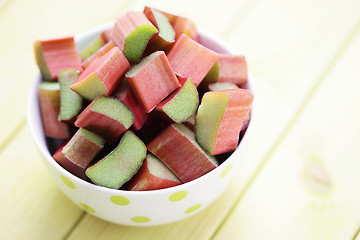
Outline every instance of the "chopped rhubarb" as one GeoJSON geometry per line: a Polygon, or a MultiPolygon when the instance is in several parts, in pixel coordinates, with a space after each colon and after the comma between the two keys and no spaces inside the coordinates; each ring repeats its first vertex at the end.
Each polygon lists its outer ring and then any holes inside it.
{"type": "Polygon", "coordinates": [[[135,175],[129,182],[128,189],[132,191],[140,191],[155,190],[167,188],[175,186],[182,184],[182,183],[170,169],[162,162],[158,158],[153,155],[149,153],[145,159],[143,164],[139,170],[135,175]]]}
{"type": "Polygon", "coordinates": [[[129,63],[118,47],[113,47],[110,51],[103,56],[98,58],[91,63],[80,75],[76,81],[72,84],[71,89],[87,100],[91,101],[98,96],[108,96],[114,91],[125,72],[129,69],[130,65],[129,63]]]}
{"type": "Polygon", "coordinates": [[[105,142],[101,137],[89,131],[80,128],[70,140],[65,144],[59,148],[53,157],[59,164],[71,173],[80,178],[86,179],[85,171],[88,166],[95,157],[103,147],[105,142]]]}
{"type": "Polygon", "coordinates": [[[250,91],[243,89],[231,89],[233,90],[228,90],[212,92],[207,92],[203,97],[197,112],[195,124],[195,134],[197,142],[212,155],[215,155],[232,151],[236,149],[238,143],[240,130],[245,118],[248,113],[253,100],[253,95],[250,91]]]}
{"type": "Polygon", "coordinates": [[[74,125],[80,128],[84,128],[104,138],[107,142],[111,143],[118,139],[132,124],[134,119],[133,113],[119,100],[115,98],[101,96],[94,99],[87,107],[77,118],[74,125]]]}
{"type": "Polygon", "coordinates": [[[57,82],[41,82],[39,86],[38,92],[39,102],[41,112],[42,120],[44,131],[45,136],[55,138],[67,139],[71,137],[71,133],[70,126],[64,122],[59,121],[58,118],[60,111],[60,84],[57,82]]]}
{"type": "Polygon", "coordinates": [[[112,33],[112,40],[120,49],[131,63],[136,63],[140,62],[142,56],[146,46],[153,35],[157,33],[158,31],[153,25],[146,17],[143,13],[134,11],[129,11],[119,17],[116,21],[112,33]]]}
{"type": "Polygon", "coordinates": [[[139,64],[134,65],[125,75],[128,80],[132,90],[136,97],[138,101],[142,106],[145,111],[149,113],[151,111],[168,95],[174,90],[180,86],[180,84],[171,68],[171,67],[165,54],[163,51],[157,51],[148,56],[142,60],[139,64]]]}
{"type": "Polygon", "coordinates": [[[60,112],[58,120],[73,123],[81,110],[82,106],[82,100],[81,96],[70,90],[70,86],[75,82],[79,75],[79,72],[74,69],[65,69],[58,72],[58,80],[60,84],[60,112]]]}
{"type": "Polygon", "coordinates": [[[182,124],[172,124],[161,133],[152,141],[147,146],[148,149],[163,162],[184,182],[189,182],[209,172],[217,167],[217,163],[215,158],[207,154],[195,140],[194,133],[182,124]]]}
{"type": "Polygon", "coordinates": [[[182,17],[178,16],[180,17],[177,17],[175,22],[173,25],[175,33],[175,39],[178,40],[181,36],[183,34],[187,35],[187,36],[196,41],[198,41],[198,34],[197,29],[193,21],[187,18],[182,17]]]}
{"type": "Polygon", "coordinates": [[[176,41],[174,46],[171,50],[167,56],[169,61],[172,68],[176,74],[183,77],[192,79],[196,86],[198,86],[217,60],[218,56],[216,53],[196,42],[184,34],[176,41]]]}
{"type": "Polygon", "coordinates": [[[193,82],[190,78],[186,79],[180,79],[180,83],[182,86],[170,95],[155,108],[164,114],[173,121],[177,123],[183,122],[189,119],[196,111],[199,103],[199,99],[198,94],[196,87],[193,82]]]}
{"type": "Polygon", "coordinates": [[[101,33],[101,36],[106,44],[108,42],[111,41],[112,29],[113,28],[106,30],[101,33]]]}
{"type": "Polygon", "coordinates": [[[105,42],[102,36],[99,36],[92,42],[82,51],[81,50],[80,54],[82,61],[84,61],[89,57],[95,53],[97,51],[103,46],[104,46],[105,42]]]}
{"type": "Polygon", "coordinates": [[[219,58],[212,68],[206,76],[203,81],[206,83],[225,82],[230,82],[235,84],[239,87],[247,82],[247,76],[248,74],[247,69],[247,65],[246,60],[244,56],[238,55],[219,54],[219,58]]]}
{"type": "Polygon", "coordinates": [[[67,37],[65,38],[61,38],[41,41],[39,40],[34,43],[34,48],[36,60],[38,66],[40,70],[43,77],[47,80],[57,80],[57,75],[60,70],[67,69],[71,68],[76,70],[81,71],[81,58],[76,47],[73,37],[67,37]]]}
{"type": "Polygon", "coordinates": [[[127,79],[123,79],[117,89],[113,92],[112,96],[118,98],[132,111],[134,115],[134,119],[133,126],[135,130],[137,130],[141,129],[147,118],[147,114],[140,105],[137,101],[134,95],[131,90],[129,85],[127,81],[127,79]]]}
{"type": "Polygon", "coordinates": [[[143,163],[144,158],[145,159],[147,150],[143,142],[134,134],[130,131],[127,131],[122,138],[118,146],[110,153],[105,157],[95,164],[86,170],[86,174],[95,184],[114,189],[118,189],[126,182],[137,172],[143,163]]]}
{"type": "Polygon", "coordinates": [[[82,64],[82,68],[85,69],[96,59],[102,56],[103,56],[111,50],[115,45],[111,40],[104,45],[97,51],[86,59],[82,64]]]}
{"type": "Polygon", "coordinates": [[[238,89],[239,87],[235,84],[231,82],[215,82],[217,83],[212,83],[208,85],[209,92],[210,91],[219,91],[233,89],[238,89]]]}
{"type": "Polygon", "coordinates": [[[158,11],[154,9],[150,9],[149,11],[144,12],[145,15],[158,30],[159,31],[151,40],[148,46],[152,49],[158,50],[163,49],[169,45],[175,42],[175,32],[167,17],[159,11],[158,11]]]}

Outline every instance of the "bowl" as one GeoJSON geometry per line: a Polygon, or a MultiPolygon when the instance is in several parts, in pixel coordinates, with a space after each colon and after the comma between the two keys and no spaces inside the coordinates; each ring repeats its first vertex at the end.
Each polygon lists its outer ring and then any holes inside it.
{"type": "MultiPolygon", "coordinates": [[[[43,158],[43,162],[51,175],[63,193],[78,206],[96,217],[118,224],[134,226],[152,226],[171,223],[188,217],[204,209],[214,202],[226,189],[230,181],[238,170],[245,158],[247,147],[253,126],[254,110],[254,104],[252,107],[252,118],[248,127],[237,149],[218,167],[205,175],[193,181],[173,187],[165,189],[149,191],[132,191],[116,190],[98,186],[83,180],[73,175],[61,167],[52,157],[48,149],[43,130],[37,94],[38,85],[41,80],[40,74],[38,74],[35,79],[30,90],[27,107],[27,118],[29,127],[34,140],[43,158]]],[[[83,49],[86,45],[98,36],[102,31],[112,27],[114,23],[108,23],[99,26],[75,37],[76,44],[79,49],[83,49]]],[[[205,33],[200,32],[200,42],[204,45],[213,50],[220,53],[231,53],[231,51],[218,39],[205,33]]],[[[254,90],[250,87],[251,79],[249,79],[247,89],[254,90]]]]}

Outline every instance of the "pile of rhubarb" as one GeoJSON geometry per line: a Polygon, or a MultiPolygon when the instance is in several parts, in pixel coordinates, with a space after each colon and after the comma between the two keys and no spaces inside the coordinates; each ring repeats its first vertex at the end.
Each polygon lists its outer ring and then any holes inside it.
{"type": "Polygon", "coordinates": [[[62,143],[53,154],[54,160],[69,172],[83,179],[108,188],[140,191],[160,189],[179,185],[196,179],[213,170],[236,149],[250,119],[250,109],[253,99],[253,93],[243,88],[247,81],[247,66],[244,56],[217,53],[202,45],[195,24],[189,19],[145,6],[144,12],[129,11],[119,16],[112,29],[104,31],[85,49],[79,52],[72,37],[36,41],[34,47],[36,60],[42,76],[38,89],[38,95],[45,136],[49,142],[56,139],[62,143]]]}

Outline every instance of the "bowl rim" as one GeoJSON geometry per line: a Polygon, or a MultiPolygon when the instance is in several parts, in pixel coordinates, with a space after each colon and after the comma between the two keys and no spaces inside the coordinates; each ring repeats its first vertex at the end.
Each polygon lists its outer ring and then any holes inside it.
{"type": "MultiPolygon", "coordinates": [[[[248,89],[254,94],[254,99],[251,108],[251,119],[243,137],[240,141],[236,150],[216,168],[200,177],[194,180],[172,187],[162,189],[142,191],[133,191],[117,189],[113,189],[97,185],[86,181],[72,174],[58,164],[52,157],[46,145],[46,140],[40,138],[45,138],[45,136],[41,136],[36,130],[36,121],[32,110],[35,109],[40,113],[38,98],[38,85],[41,80],[41,75],[39,71],[33,80],[27,100],[26,113],[27,123],[34,141],[38,149],[43,156],[50,164],[53,167],[62,175],[68,178],[74,183],[82,185],[95,191],[103,191],[109,194],[127,196],[140,196],[152,194],[171,194],[175,192],[182,191],[195,185],[207,180],[207,179],[220,174],[224,168],[228,166],[226,163],[229,159],[234,158],[237,152],[241,151],[243,144],[241,142],[248,141],[253,130],[254,120],[254,116],[256,116],[256,111],[254,111],[256,104],[256,100],[252,74],[248,73],[248,80],[245,88],[248,89]]],[[[78,43],[100,32],[111,28],[114,24],[114,22],[107,22],[80,33],[75,36],[75,42],[78,43]]],[[[226,45],[223,40],[206,32],[199,31],[200,38],[203,37],[210,39],[218,44],[230,54],[234,54],[226,45]]],[[[41,120],[41,115],[39,119],[41,120]]]]}

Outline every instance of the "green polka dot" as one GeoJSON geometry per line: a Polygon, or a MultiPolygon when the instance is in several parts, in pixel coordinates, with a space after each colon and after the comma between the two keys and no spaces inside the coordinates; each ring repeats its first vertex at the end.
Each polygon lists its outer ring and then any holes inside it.
{"type": "Polygon", "coordinates": [[[81,202],[78,204],[85,210],[94,214],[97,212],[93,209],[93,208],[88,205],[81,202]]]}
{"type": "Polygon", "coordinates": [[[176,202],[182,200],[186,197],[188,193],[185,191],[181,191],[174,193],[171,195],[170,194],[169,201],[174,202],[176,202]]]}
{"type": "Polygon", "coordinates": [[[229,165],[224,168],[220,175],[220,178],[223,178],[227,176],[231,170],[233,166],[233,163],[230,163],[229,165]]]}
{"type": "Polygon", "coordinates": [[[136,223],[145,223],[150,221],[150,218],[142,216],[137,216],[132,218],[131,217],[131,221],[135,222],[136,223]]]}
{"type": "Polygon", "coordinates": [[[60,175],[61,179],[65,185],[69,187],[71,189],[76,189],[76,187],[74,183],[69,179],[66,177],[62,175],[61,176],[60,175]]]}
{"type": "Polygon", "coordinates": [[[197,210],[201,207],[202,204],[197,204],[189,208],[185,211],[185,214],[189,214],[197,210]]]}
{"type": "Polygon", "coordinates": [[[110,197],[111,202],[113,202],[115,204],[122,206],[128,205],[130,202],[126,197],[120,196],[114,196],[110,197]]]}

